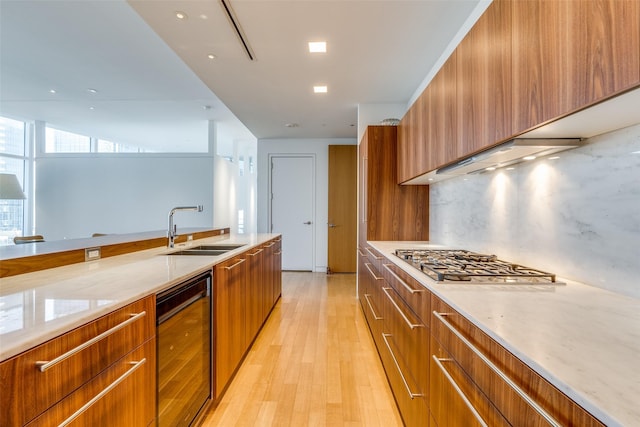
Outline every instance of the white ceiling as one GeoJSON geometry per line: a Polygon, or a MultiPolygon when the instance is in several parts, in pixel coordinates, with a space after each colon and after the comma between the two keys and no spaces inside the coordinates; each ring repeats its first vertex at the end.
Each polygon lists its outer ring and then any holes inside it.
{"type": "Polygon", "coordinates": [[[0,0],[0,113],[18,118],[44,120],[55,126],[106,139],[159,147],[192,147],[206,142],[208,120],[219,122],[234,139],[267,138],[314,138],[355,137],[358,104],[406,104],[476,7],[479,0],[230,0],[256,58],[249,60],[223,12],[219,0],[49,0],[0,0]],[[312,55],[307,51],[307,41],[327,40],[328,53],[312,55]],[[312,85],[327,84],[330,92],[320,95],[312,94],[312,85]],[[175,11],[186,12],[188,19],[177,20],[175,11]],[[298,128],[285,127],[286,123],[298,123],[298,128]],[[99,91],[92,95],[86,89],[94,88],[99,91]],[[212,60],[206,57],[210,52],[217,56],[212,60]]]}

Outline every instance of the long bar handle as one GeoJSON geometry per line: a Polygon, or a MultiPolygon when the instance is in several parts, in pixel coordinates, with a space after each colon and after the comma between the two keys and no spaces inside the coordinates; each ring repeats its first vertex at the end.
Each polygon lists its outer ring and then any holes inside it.
{"type": "Polygon", "coordinates": [[[282,251],[278,251],[273,253],[275,254],[273,255],[281,255],[282,253],[282,251]]]}
{"type": "Polygon", "coordinates": [[[387,337],[391,337],[393,335],[383,333],[382,336],[386,346],[389,351],[402,380],[409,396],[412,400],[416,397],[422,397],[425,395],[421,393],[414,393],[412,392],[408,383],[405,377],[393,351],[388,341],[387,337]]]}
{"type": "Polygon", "coordinates": [[[390,294],[389,291],[393,289],[384,287],[382,289],[388,298],[392,303],[396,309],[400,314],[410,329],[414,329],[418,327],[424,327],[424,325],[420,323],[412,323],[407,317],[403,311],[398,305],[390,294]]]}
{"type": "Polygon", "coordinates": [[[275,245],[276,241],[274,241],[270,242],[271,243],[265,245],[266,248],[273,247],[271,246],[275,245]]]}
{"type": "Polygon", "coordinates": [[[58,427],[62,427],[66,426],[87,410],[119,384],[132,374],[139,368],[146,363],[146,358],[144,358],[139,361],[135,362],[129,362],[129,364],[134,365],[112,383],[100,392],[60,424],[59,423],[58,427]]]}
{"type": "Polygon", "coordinates": [[[373,277],[376,280],[385,280],[381,277],[376,276],[374,272],[373,272],[369,266],[372,264],[368,263],[365,263],[365,266],[369,272],[373,277]]]}
{"type": "Polygon", "coordinates": [[[446,313],[438,313],[437,311],[433,311],[434,316],[448,328],[453,333],[497,375],[525,401],[530,406],[542,417],[550,424],[559,427],[562,426],[536,402],[503,372],[465,337],[452,325],[445,319],[446,313]]]}
{"type": "Polygon", "coordinates": [[[475,408],[455,381],[449,373],[444,367],[442,363],[444,361],[451,361],[451,359],[439,359],[436,355],[432,355],[433,360],[442,372],[451,385],[455,390],[459,396],[471,412],[474,417],[479,424],[484,427],[488,427],[488,425],[482,418],[475,408]]]}
{"type": "Polygon", "coordinates": [[[139,313],[130,315],[131,317],[115,326],[89,340],[81,344],[61,355],[50,361],[38,361],[34,363],[42,373],[79,352],[112,334],[132,323],[147,315],[145,311],[139,313]]]}
{"type": "Polygon", "coordinates": [[[363,257],[367,255],[361,251],[359,247],[357,250],[360,256],[364,256],[363,257]]]}
{"type": "Polygon", "coordinates": [[[369,298],[371,296],[368,294],[364,294],[365,300],[366,300],[370,310],[373,315],[375,320],[381,320],[384,318],[382,317],[377,315],[374,310],[369,298]]]}
{"type": "Polygon", "coordinates": [[[367,252],[368,252],[377,260],[383,259],[383,257],[382,256],[378,256],[371,251],[369,247],[365,248],[367,252]]]}
{"type": "Polygon", "coordinates": [[[245,262],[246,259],[242,258],[244,259],[241,259],[237,262],[230,266],[227,266],[223,267],[227,270],[230,270],[234,268],[244,262],[245,262]]]}
{"type": "Polygon", "coordinates": [[[248,255],[253,257],[254,256],[255,256],[264,250],[265,249],[261,249],[257,250],[257,251],[253,253],[249,253],[248,255]]]}
{"type": "Polygon", "coordinates": [[[426,291],[424,290],[426,289],[417,289],[413,288],[410,286],[403,280],[392,270],[388,267],[392,264],[383,264],[383,267],[398,281],[412,294],[422,292],[426,291]]]}

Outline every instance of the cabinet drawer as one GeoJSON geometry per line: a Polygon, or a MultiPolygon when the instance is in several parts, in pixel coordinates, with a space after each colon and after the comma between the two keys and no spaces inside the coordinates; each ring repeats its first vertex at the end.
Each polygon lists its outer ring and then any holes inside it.
{"type": "Polygon", "coordinates": [[[368,245],[364,247],[364,252],[368,258],[368,262],[372,264],[377,272],[381,272],[383,263],[386,258],[379,252],[375,249],[368,245]]]}
{"type": "Polygon", "coordinates": [[[430,412],[436,425],[457,427],[494,426],[509,426],[509,424],[460,366],[439,344],[432,336],[431,340],[430,375],[430,412]]]}
{"type": "Polygon", "coordinates": [[[402,298],[417,315],[428,328],[429,322],[431,315],[431,300],[430,293],[425,287],[396,265],[388,262],[383,263],[381,269],[382,275],[386,281],[402,298]]]}
{"type": "Polygon", "coordinates": [[[93,378],[132,350],[155,335],[155,305],[153,297],[148,297],[100,318],[30,350],[0,364],[0,378],[3,384],[13,384],[11,388],[0,394],[0,426],[23,425],[93,378]],[[53,362],[42,367],[41,361],[53,362]]]}
{"type": "Polygon", "coordinates": [[[527,365],[434,295],[432,299],[433,316],[431,324],[431,332],[438,342],[451,356],[504,416],[510,424],[521,426],[556,425],[603,426],[600,422],[534,371],[527,365]]]}
{"type": "Polygon", "coordinates": [[[427,425],[429,383],[428,382],[429,330],[410,309],[393,289],[387,286],[381,289],[383,294],[383,314],[384,320],[379,348],[383,364],[404,421],[407,426],[418,426],[427,425]]]}
{"type": "Polygon", "coordinates": [[[118,426],[145,427],[151,423],[155,416],[155,381],[156,377],[155,366],[155,339],[151,339],[118,361],[112,366],[49,409],[26,426],[31,427],[51,426],[60,424],[74,426],[118,426]]]}

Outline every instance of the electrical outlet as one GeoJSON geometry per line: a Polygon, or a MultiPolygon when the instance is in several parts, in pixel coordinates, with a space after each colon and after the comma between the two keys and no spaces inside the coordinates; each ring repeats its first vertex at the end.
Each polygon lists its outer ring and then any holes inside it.
{"type": "Polygon", "coordinates": [[[86,248],[85,251],[85,261],[88,261],[97,260],[101,258],[101,248],[99,247],[95,247],[93,248],[86,248]]]}
{"type": "Polygon", "coordinates": [[[189,234],[191,235],[187,235],[187,241],[192,241],[193,239],[193,235],[189,234]]]}
{"type": "Polygon", "coordinates": [[[225,229],[221,230],[220,234],[222,235],[225,234],[225,230],[223,230],[225,229]]]}

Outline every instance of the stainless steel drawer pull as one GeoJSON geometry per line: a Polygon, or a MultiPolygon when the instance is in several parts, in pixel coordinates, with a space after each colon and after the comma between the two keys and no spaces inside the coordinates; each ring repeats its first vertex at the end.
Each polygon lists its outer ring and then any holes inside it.
{"type": "Polygon", "coordinates": [[[230,270],[243,263],[247,259],[242,259],[230,266],[227,266],[223,267],[227,270],[230,270]]]}
{"type": "Polygon", "coordinates": [[[387,338],[392,336],[391,334],[387,334],[383,333],[382,336],[386,346],[388,349],[405,387],[410,398],[413,399],[417,397],[422,397],[425,395],[421,393],[413,393],[410,388],[408,383],[400,367],[395,355],[392,350],[387,338]]]}
{"type": "Polygon", "coordinates": [[[131,314],[129,319],[126,320],[100,334],[50,361],[36,361],[35,364],[42,373],[63,361],[101,340],[134,322],[147,315],[145,310],[143,312],[135,314],[131,314]]]}
{"type": "Polygon", "coordinates": [[[271,243],[265,245],[266,248],[273,247],[271,246],[275,245],[275,243],[277,242],[274,241],[270,242],[271,243]]]}
{"type": "Polygon", "coordinates": [[[451,359],[440,359],[435,356],[437,355],[431,355],[436,364],[442,372],[451,385],[472,413],[472,414],[479,424],[485,427],[489,427],[486,423],[469,400],[449,373],[442,364],[443,361],[451,361],[451,359]]]}
{"type": "Polygon", "coordinates": [[[384,258],[382,256],[378,256],[370,250],[370,248],[366,247],[368,248],[365,248],[367,252],[368,252],[375,258],[373,259],[379,260],[384,258]]]}
{"type": "Polygon", "coordinates": [[[364,294],[364,296],[366,300],[370,310],[375,320],[381,320],[384,318],[382,317],[377,315],[374,310],[369,298],[371,296],[368,294],[364,294]]]}
{"type": "Polygon", "coordinates": [[[360,256],[362,256],[363,257],[367,255],[361,251],[359,247],[357,250],[360,256]]]}
{"type": "Polygon", "coordinates": [[[372,265],[369,263],[365,263],[365,266],[369,272],[373,277],[376,280],[385,280],[381,277],[376,276],[374,272],[372,271],[370,267],[372,265]]]}
{"type": "Polygon", "coordinates": [[[559,427],[562,426],[534,400],[516,384],[477,348],[449,322],[444,318],[449,314],[445,313],[438,313],[437,311],[433,311],[434,316],[441,322],[455,335],[476,355],[497,375],[512,389],[530,406],[542,417],[551,425],[559,427]]]}
{"type": "Polygon", "coordinates": [[[87,410],[129,376],[132,374],[146,362],[146,358],[144,358],[139,361],[135,362],[129,362],[129,364],[134,365],[112,383],[95,396],[89,401],[60,424],[59,423],[58,427],[62,427],[66,426],[87,410]]]}
{"type": "Polygon", "coordinates": [[[387,288],[383,287],[382,289],[388,298],[392,303],[396,309],[400,314],[410,329],[414,329],[418,327],[424,327],[424,325],[420,323],[412,323],[407,317],[403,311],[398,305],[390,294],[389,291],[393,289],[391,288],[387,288]]]}
{"type": "Polygon", "coordinates": [[[278,251],[273,253],[275,254],[273,255],[281,255],[282,253],[282,251],[278,251]]]}
{"type": "Polygon", "coordinates": [[[250,256],[255,256],[263,251],[265,249],[260,249],[256,251],[256,252],[248,254],[250,256]]]}
{"type": "Polygon", "coordinates": [[[409,292],[413,294],[416,293],[423,292],[426,290],[424,289],[416,289],[411,287],[394,272],[388,267],[392,264],[383,264],[383,267],[392,274],[392,276],[404,286],[409,292]]]}

